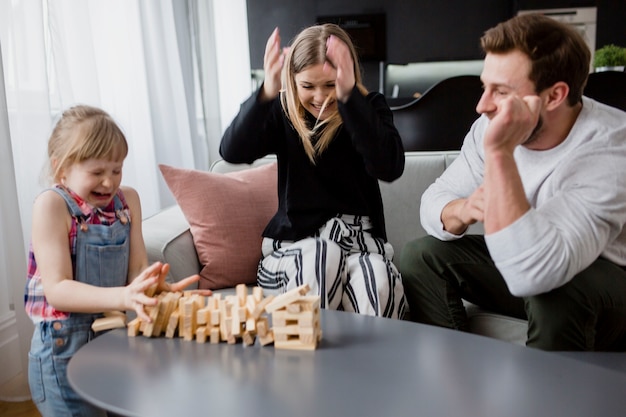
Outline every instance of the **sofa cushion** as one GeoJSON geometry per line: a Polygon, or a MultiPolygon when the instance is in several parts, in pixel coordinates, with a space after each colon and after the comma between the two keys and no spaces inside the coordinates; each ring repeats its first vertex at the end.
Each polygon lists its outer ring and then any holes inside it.
{"type": "Polygon", "coordinates": [[[165,165],[158,165],[164,178],[186,218],[189,224],[198,258],[201,264],[199,288],[217,289],[234,286],[240,283],[252,284],[256,282],[256,273],[261,254],[262,231],[277,208],[277,165],[273,163],[258,167],[224,174],[177,168],[165,165]]]}

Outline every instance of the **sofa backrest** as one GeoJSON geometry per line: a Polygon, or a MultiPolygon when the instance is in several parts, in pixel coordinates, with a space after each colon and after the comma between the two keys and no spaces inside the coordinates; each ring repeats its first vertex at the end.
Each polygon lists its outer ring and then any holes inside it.
{"type": "MultiPolygon", "coordinates": [[[[456,157],[460,151],[444,151],[422,152],[405,152],[405,167],[403,175],[393,183],[380,182],[381,193],[383,200],[387,233],[388,239],[395,251],[396,255],[394,259],[397,260],[402,249],[407,242],[426,234],[420,223],[419,214],[420,200],[423,193],[450,164],[456,157]]],[[[221,160],[216,161],[211,167],[211,172],[225,173],[261,165],[276,160],[275,156],[269,156],[255,161],[252,165],[240,164],[231,164],[221,160]]]]}

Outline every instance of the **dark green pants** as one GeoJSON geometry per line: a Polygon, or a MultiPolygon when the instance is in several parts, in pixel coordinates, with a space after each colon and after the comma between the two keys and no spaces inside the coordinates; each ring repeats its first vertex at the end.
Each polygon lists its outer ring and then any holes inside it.
{"type": "Polygon", "coordinates": [[[467,236],[455,241],[444,242],[429,236],[408,243],[402,251],[399,263],[412,321],[467,331],[468,323],[462,299],[495,312],[528,320],[528,346],[549,350],[606,350],[621,351],[626,350],[626,271],[621,267],[604,259],[600,258],[566,284],[547,293],[523,298],[512,296],[489,254],[483,236],[467,236]]]}

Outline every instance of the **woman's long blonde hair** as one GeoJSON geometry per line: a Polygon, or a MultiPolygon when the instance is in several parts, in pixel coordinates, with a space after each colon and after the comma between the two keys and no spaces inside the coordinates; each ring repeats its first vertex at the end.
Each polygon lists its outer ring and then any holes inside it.
{"type": "MultiPolygon", "coordinates": [[[[367,89],[363,86],[360,66],[355,48],[349,35],[336,24],[323,24],[309,27],[300,32],[293,41],[286,57],[283,72],[283,83],[285,90],[281,92],[281,104],[288,118],[301,139],[306,153],[314,165],[316,159],[329,145],[342,123],[341,115],[336,111],[328,117],[311,128],[307,125],[305,117],[305,109],[298,97],[295,75],[313,65],[323,64],[326,60],[326,49],[327,39],[332,35],[344,42],[349,48],[354,64],[356,86],[363,95],[367,95],[367,89]],[[313,139],[316,135],[320,135],[318,140],[313,145],[313,139]]],[[[324,107],[331,97],[330,95],[325,102],[324,107]]]]}

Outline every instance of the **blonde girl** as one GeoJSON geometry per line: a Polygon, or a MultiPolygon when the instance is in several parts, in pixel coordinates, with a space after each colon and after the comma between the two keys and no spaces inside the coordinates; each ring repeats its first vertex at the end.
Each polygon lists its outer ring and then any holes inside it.
{"type": "Polygon", "coordinates": [[[25,296],[25,308],[35,325],[29,356],[29,382],[32,398],[43,416],[73,415],[78,416],[98,416],[107,414],[81,400],[68,383],[66,373],[67,362],[79,348],[94,337],[90,324],[104,312],[132,310],[144,320],[150,320],[143,307],[155,305],[156,299],[147,296],[144,291],[156,283],[159,290],[178,291],[198,279],[195,275],[170,286],[165,280],[169,267],[159,262],[149,266],[142,236],[140,199],[135,189],[121,186],[123,162],[129,150],[124,134],[108,114],[97,108],[81,105],[66,110],[54,128],[48,143],[48,153],[52,186],[37,197],[33,206],[32,236],[25,296]]]}

